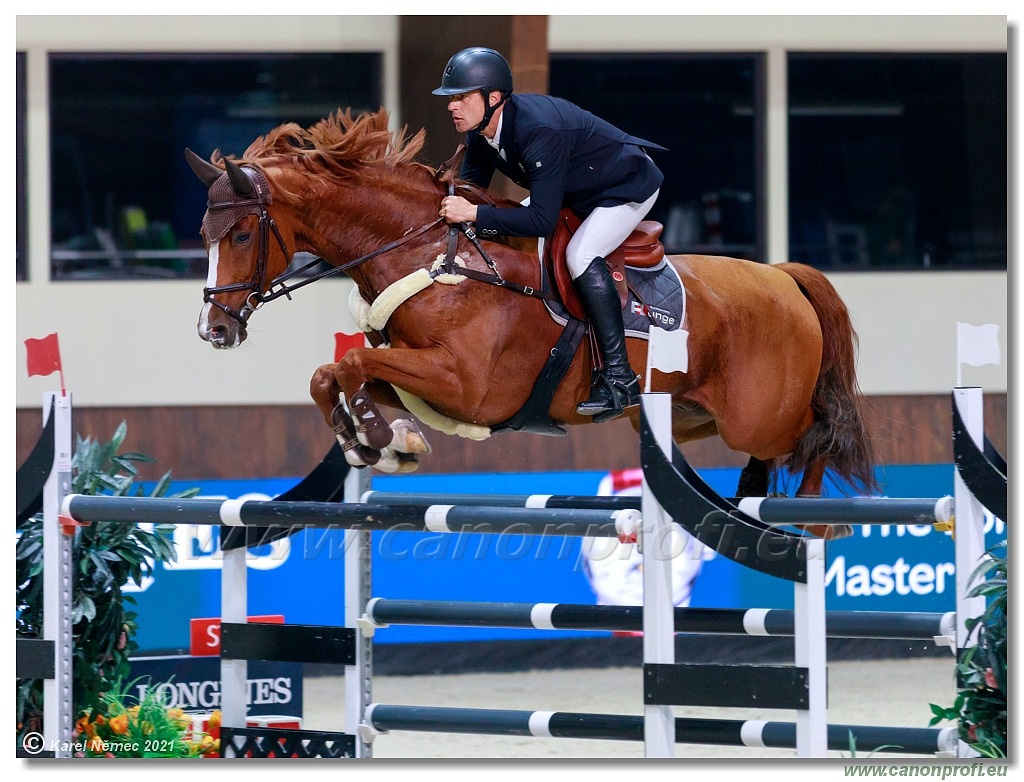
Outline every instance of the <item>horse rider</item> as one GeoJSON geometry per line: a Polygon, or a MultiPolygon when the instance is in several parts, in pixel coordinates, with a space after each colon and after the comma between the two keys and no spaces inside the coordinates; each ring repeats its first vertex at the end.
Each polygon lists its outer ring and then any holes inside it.
{"type": "Polygon", "coordinates": [[[432,94],[448,97],[447,106],[458,132],[466,133],[466,151],[459,177],[486,189],[496,169],[530,192],[528,201],[513,207],[475,205],[458,195],[443,198],[439,214],[449,223],[475,223],[479,236],[551,236],[563,207],[569,207],[584,220],[566,248],[567,263],[602,354],[603,368],[593,379],[589,398],[577,407],[577,413],[604,422],[639,403],[640,380],[628,362],[620,301],[605,260],[641,222],[655,202],[664,176],[644,150],[665,148],[630,135],[564,99],[540,94],[513,94],[512,70],[504,56],[490,48],[470,47],[453,55],[444,69],[441,85],[432,94]]]}

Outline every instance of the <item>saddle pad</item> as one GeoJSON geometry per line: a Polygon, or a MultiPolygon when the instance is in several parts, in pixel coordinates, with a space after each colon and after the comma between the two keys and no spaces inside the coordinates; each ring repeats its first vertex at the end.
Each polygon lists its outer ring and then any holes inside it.
{"type": "Polygon", "coordinates": [[[641,269],[626,266],[626,275],[630,288],[623,314],[626,336],[647,339],[649,328],[652,323],[667,331],[674,331],[681,328],[685,313],[685,291],[675,267],[663,259],[661,263],[654,267],[641,269]]]}

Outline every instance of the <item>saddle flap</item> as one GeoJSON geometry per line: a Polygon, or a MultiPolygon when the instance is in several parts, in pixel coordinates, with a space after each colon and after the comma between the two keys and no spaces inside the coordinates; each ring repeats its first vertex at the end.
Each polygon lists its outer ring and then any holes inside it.
{"type": "MultiPolygon", "coordinates": [[[[619,295],[621,307],[625,307],[628,297],[628,287],[625,267],[650,268],[661,262],[664,257],[664,248],[660,240],[662,226],[659,222],[646,220],[640,222],[623,244],[611,253],[605,259],[619,295]]],[[[583,221],[570,209],[562,209],[553,234],[545,244],[545,263],[550,276],[564,305],[575,318],[586,321],[585,312],[576,290],[565,260],[567,245],[583,221]]]]}

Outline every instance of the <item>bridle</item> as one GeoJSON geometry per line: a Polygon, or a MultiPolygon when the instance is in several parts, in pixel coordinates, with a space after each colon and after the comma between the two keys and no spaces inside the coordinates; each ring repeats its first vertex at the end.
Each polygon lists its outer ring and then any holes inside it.
{"type": "MultiPolygon", "coordinates": [[[[245,327],[252,313],[268,302],[283,296],[290,299],[292,291],[326,277],[341,273],[399,247],[444,222],[440,218],[407,233],[398,239],[358,258],[322,271],[290,285],[284,284],[289,280],[324,262],[323,258],[318,257],[299,268],[284,272],[267,284],[267,273],[271,231],[275,236],[285,258],[290,259],[286,244],[275,222],[270,216],[267,208],[270,202],[269,195],[260,185],[258,177],[250,177],[254,185],[255,197],[241,197],[227,201],[208,201],[207,210],[212,211],[235,209],[242,207],[255,207],[258,218],[257,258],[255,271],[248,281],[203,288],[204,304],[212,304],[245,327]],[[213,297],[218,294],[237,292],[248,291],[243,308],[236,310],[213,297]]],[[[251,167],[243,166],[243,171],[251,167]]]]}
{"type": "MultiPolygon", "coordinates": [[[[284,296],[290,300],[293,291],[326,277],[341,273],[397,248],[445,222],[443,218],[438,218],[367,254],[315,274],[289,285],[287,281],[324,262],[323,258],[318,257],[299,268],[284,272],[273,279],[268,285],[266,280],[269,256],[270,232],[274,234],[285,258],[290,259],[287,247],[276,223],[270,216],[267,208],[270,202],[269,192],[261,185],[259,176],[249,176],[256,197],[241,197],[226,201],[208,201],[206,208],[210,211],[255,207],[259,222],[256,269],[248,281],[203,288],[204,303],[213,305],[245,327],[250,316],[264,304],[284,296]],[[237,292],[249,291],[242,309],[236,310],[213,297],[218,294],[237,292]]],[[[552,294],[503,279],[492,260],[485,251],[472,228],[465,224],[446,224],[448,236],[447,249],[442,266],[430,274],[453,273],[506,288],[525,295],[548,299],[553,298],[552,294]],[[466,235],[477,249],[490,269],[490,273],[476,271],[454,264],[459,233],[466,235]]],[[[454,194],[455,186],[449,181],[449,195],[454,194]]],[[[243,166],[243,172],[251,167],[243,166]]]]}
{"type": "Polygon", "coordinates": [[[253,276],[248,281],[203,288],[204,304],[211,304],[244,326],[251,315],[266,299],[263,294],[265,288],[269,251],[269,235],[272,230],[285,258],[289,257],[286,245],[275,222],[269,215],[267,208],[269,202],[263,188],[253,179],[257,196],[253,198],[240,198],[235,200],[220,202],[207,202],[207,210],[214,211],[249,206],[256,206],[259,221],[258,230],[257,261],[253,276]],[[215,299],[213,295],[247,290],[251,292],[246,297],[244,306],[238,311],[215,299]]]}

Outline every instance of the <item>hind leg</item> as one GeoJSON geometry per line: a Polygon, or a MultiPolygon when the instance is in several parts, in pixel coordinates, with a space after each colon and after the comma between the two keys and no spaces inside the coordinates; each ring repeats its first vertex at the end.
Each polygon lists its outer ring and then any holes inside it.
{"type": "Polygon", "coordinates": [[[769,489],[769,463],[751,456],[747,464],[741,472],[737,493],[737,497],[766,497],[769,489]]]}
{"type": "MultiPolygon", "coordinates": [[[[805,470],[797,493],[797,497],[820,497],[822,489],[825,470],[825,460],[818,460],[809,465],[805,470]]],[[[844,538],[853,535],[853,529],[848,525],[807,525],[800,527],[815,536],[828,540],[844,538]]]]}

